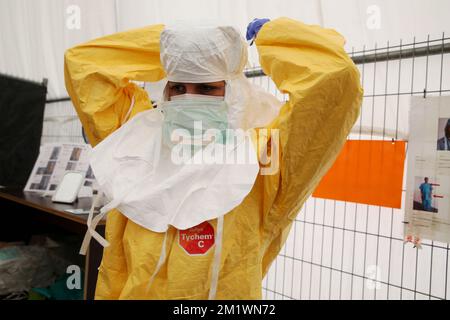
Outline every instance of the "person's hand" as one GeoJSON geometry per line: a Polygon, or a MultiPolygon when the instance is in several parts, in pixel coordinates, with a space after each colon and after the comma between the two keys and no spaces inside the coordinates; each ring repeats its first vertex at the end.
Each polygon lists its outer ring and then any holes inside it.
{"type": "Polygon", "coordinates": [[[266,23],[270,21],[271,20],[266,18],[262,19],[259,19],[257,18],[248,24],[247,28],[246,37],[247,41],[250,41],[251,39],[251,44],[249,45],[253,44],[253,42],[262,26],[266,23]]]}

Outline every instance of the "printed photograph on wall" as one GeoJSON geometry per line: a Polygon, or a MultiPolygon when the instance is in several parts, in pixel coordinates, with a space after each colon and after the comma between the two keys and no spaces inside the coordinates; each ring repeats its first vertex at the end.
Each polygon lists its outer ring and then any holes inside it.
{"type": "Polygon", "coordinates": [[[438,122],[438,131],[437,150],[440,151],[450,151],[450,118],[440,118],[438,122]]]}
{"type": "Polygon", "coordinates": [[[431,212],[437,213],[438,211],[437,199],[435,196],[437,184],[433,183],[433,179],[429,177],[415,177],[414,201],[413,205],[413,209],[416,210],[431,212]]]}

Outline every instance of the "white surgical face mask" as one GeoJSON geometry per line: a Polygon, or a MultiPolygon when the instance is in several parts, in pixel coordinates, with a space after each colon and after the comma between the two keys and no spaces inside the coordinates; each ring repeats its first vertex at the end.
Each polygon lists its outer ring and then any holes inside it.
{"type": "Polygon", "coordinates": [[[215,141],[221,143],[225,143],[226,139],[226,129],[228,128],[227,113],[228,107],[224,101],[212,100],[197,99],[178,99],[174,101],[167,101],[162,104],[162,111],[164,114],[163,135],[162,139],[164,144],[170,147],[174,145],[172,139],[172,135],[184,136],[189,143],[196,144],[203,139],[205,132],[211,129],[216,130],[215,141]]]}
{"type": "Polygon", "coordinates": [[[187,94],[182,94],[169,97],[170,101],[189,100],[194,100],[213,101],[223,101],[225,97],[221,96],[204,95],[200,94],[193,94],[185,93],[187,94]]]}

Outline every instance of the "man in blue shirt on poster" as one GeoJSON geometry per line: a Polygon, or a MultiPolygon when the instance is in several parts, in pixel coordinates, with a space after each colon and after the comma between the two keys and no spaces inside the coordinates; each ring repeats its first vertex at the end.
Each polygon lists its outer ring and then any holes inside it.
{"type": "Polygon", "coordinates": [[[431,203],[432,195],[432,189],[433,191],[432,185],[427,182],[429,181],[428,177],[424,177],[424,183],[421,184],[419,188],[421,192],[421,194],[423,210],[428,211],[432,211],[431,203]]]}

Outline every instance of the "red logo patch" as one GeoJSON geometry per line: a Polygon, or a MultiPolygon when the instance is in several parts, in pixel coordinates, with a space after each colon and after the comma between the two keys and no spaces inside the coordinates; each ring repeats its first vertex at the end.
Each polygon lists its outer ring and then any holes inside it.
{"type": "Polygon", "coordinates": [[[214,229],[209,222],[206,221],[196,226],[186,230],[179,230],[179,245],[190,255],[201,255],[206,254],[209,250],[214,244],[215,240],[214,229]]]}

